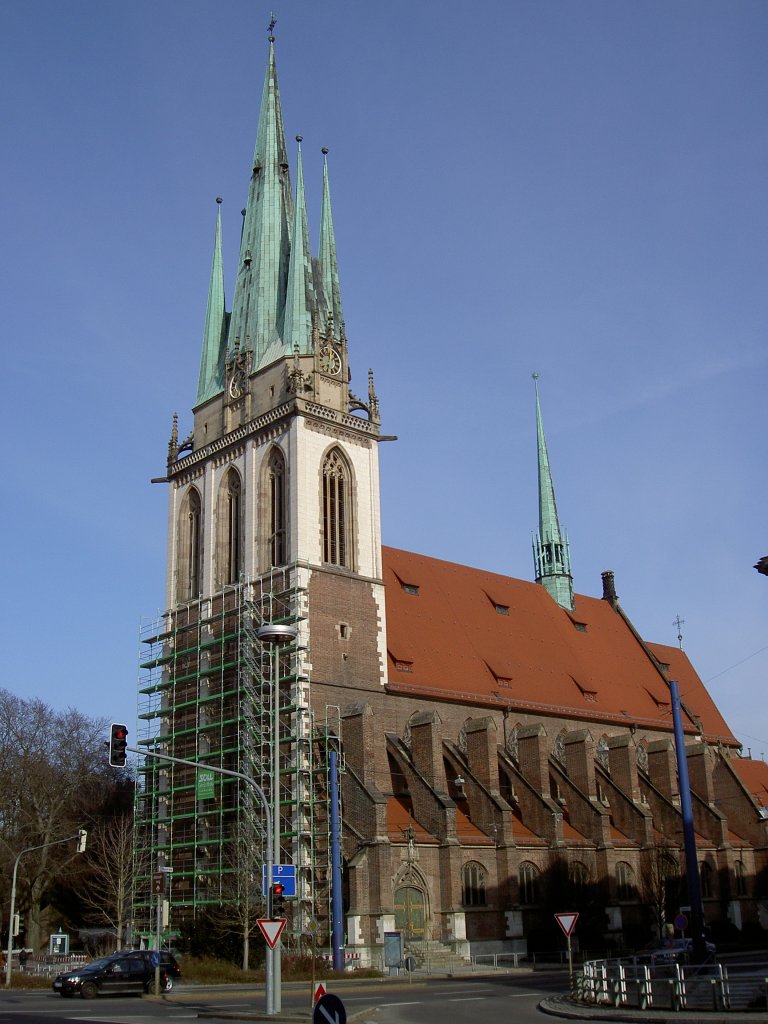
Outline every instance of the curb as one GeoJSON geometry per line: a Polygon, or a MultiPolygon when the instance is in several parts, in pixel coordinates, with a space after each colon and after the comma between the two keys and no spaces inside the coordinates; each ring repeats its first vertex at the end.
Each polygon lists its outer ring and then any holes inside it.
{"type": "Polygon", "coordinates": [[[577,1003],[564,996],[562,997],[547,997],[539,1002],[538,1009],[547,1015],[573,1020],[596,1021],[613,1021],[622,1024],[689,1024],[694,1021],[698,1024],[754,1024],[761,1019],[758,1014],[733,1012],[725,1014],[703,1010],[699,1011],[639,1010],[629,1009],[625,1010],[607,1005],[603,1008],[577,1003]]]}

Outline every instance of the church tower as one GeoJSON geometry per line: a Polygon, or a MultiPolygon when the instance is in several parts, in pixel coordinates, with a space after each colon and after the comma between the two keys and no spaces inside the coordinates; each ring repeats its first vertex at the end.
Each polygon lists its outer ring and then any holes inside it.
{"type": "Polygon", "coordinates": [[[534,373],[536,408],[539,508],[539,530],[533,541],[533,550],[536,582],[542,585],[559,605],[569,611],[574,609],[574,601],[569,546],[566,534],[560,527],[555,498],[554,489],[541,412],[538,388],[538,374],[534,373]]]}
{"type": "MultiPolygon", "coordinates": [[[[297,866],[297,891],[289,931],[328,918],[330,875],[327,844],[327,746],[341,736],[341,706],[354,699],[348,690],[383,688],[386,660],[378,473],[379,407],[370,370],[363,397],[353,393],[331,204],[327,148],[323,149],[322,190],[318,255],[311,253],[300,136],[296,136],[296,188],[292,191],[275,60],[274,38],[271,34],[255,147],[251,165],[231,311],[226,310],[222,248],[222,199],[218,199],[212,265],[191,433],[182,438],[174,415],[165,480],[169,486],[166,610],[159,625],[147,633],[140,688],[140,742],[145,749],[246,774],[261,786],[277,813],[279,861],[297,866]],[[291,627],[287,644],[273,649],[258,639],[258,629],[268,623],[291,627]]],[[[214,904],[262,912],[261,876],[265,839],[261,811],[248,785],[199,772],[146,759],[136,815],[143,835],[142,877],[162,867],[172,867],[171,930],[214,904]],[[259,879],[253,894],[243,890],[245,876],[259,879]]],[[[136,911],[149,928],[149,888],[136,911]]]]}

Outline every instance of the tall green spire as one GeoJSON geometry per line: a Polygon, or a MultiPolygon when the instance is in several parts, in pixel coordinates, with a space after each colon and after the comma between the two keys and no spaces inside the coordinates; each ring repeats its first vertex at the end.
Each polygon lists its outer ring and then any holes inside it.
{"type": "Polygon", "coordinates": [[[238,338],[240,351],[252,352],[251,372],[282,353],[280,330],[284,310],[290,250],[290,232],[293,208],[274,51],[274,39],[270,36],[269,56],[262,94],[257,135],[241,242],[240,258],[229,332],[228,351],[231,356],[238,338]]]}
{"type": "Polygon", "coordinates": [[[217,197],[217,214],[213,257],[206,313],[205,325],[196,401],[197,406],[222,391],[224,387],[224,369],[226,354],[226,318],[221,233],[221,199],[217,197]]]}
{"type": "Polygon", "coordinates": [[[328,172],[327,149],[323,148],[324,161],[322,202],[319,247],[319,258],[320,276],[325,305],[323,327],[326,328],[329,311],[333,316],[335,338],[340,339],[343,322],[338,264],[332,215],[328,172]]]}
{"type": "Polygon", "coordinates": [[[538,373],[533,373],[535,387],[539,494],[539,531],[533,542],[533,548],[536,582],[542,584],[557,603],[567,610],[573,610],[574,604],[569,547],[566,535],[560,528],[552,478],[541,413],[538,388],[538,373]]]}
{"type": "Polygon", "coordinates": [[[283,328],[281,333],[285,348],[293,352],[297,346],[301,355],[312,352],[312,319],[311,312],[315,307],[312,266],[305,196],[301,148],[302,137],[297,135],[298,150],[296,196],[293,225],[292,239],[283,328]]]}

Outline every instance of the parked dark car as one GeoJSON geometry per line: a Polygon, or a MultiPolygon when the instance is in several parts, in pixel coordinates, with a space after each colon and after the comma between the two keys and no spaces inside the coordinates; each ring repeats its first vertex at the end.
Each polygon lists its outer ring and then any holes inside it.
{"type": "MultiPolygon", "coordinates": [[[[160,955],[160,962],[161,970],[165,970],[172,978],[179,978],[182,974],[178,963],[174,956],[169,952],[165,950],[161,950],[160,955]]],[[[154,971],[155,959],[155,952],[152,950],[132,950],[123,952],[123,956],[142,958],[150,961],[154,971]]]]}
{"type": "MultiPolygon", "coordinates": [[[[637,959],[644,959],[654,964],[673,964],[679,962],[688,962],[693,951],[693,940],[688,937],[669,939],[662,942],[651,943],[637,955],[637,959]]],[[[705,941],[705,947],[707,958],[713,957],[716,952],[716,947],[711,941],[705,941]]]]}
{"type": "MultiPolygon", "coordinates": [[[[127,951],[96,960],[76,970],[56,976],[52,988],[64,997],[70,997],[79,993],[83,999],[94,998],[98,995],[141,993],[153,992],[155,976],[154,954],[150,951],[127,951]]],[[[173,975],[178,976],[180,972],[175,960],[168,954],[164,954],[166,962],[161,958],[160,983],[161,991],[170,991],[173,986],[173,975]]]]}

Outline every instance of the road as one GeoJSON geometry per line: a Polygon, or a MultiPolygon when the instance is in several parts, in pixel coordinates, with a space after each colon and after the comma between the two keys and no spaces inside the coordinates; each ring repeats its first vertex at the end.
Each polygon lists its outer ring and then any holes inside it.
{"type": "MultiPolygon", "coordinates": [[[[375,1024],[447,1024],[477,1024],[481,1016],[483,1024],[506,1021],[514,1014],[515,1024],[542,1024],[544,1018],[535,1007],[545,995],[562,992],[567,988],[567,975],[560,973],[516,973],[501,975],[469,975],[453,978],[428,978],[345,981],[330,989],[343,1000],[349,1016],[355,1015],[357,1022],[375,1024]]],[[[176,987],[171,998],[158,1001],[133,997],[108,997],[86,1002],[77,998],[65,1000],[55,993],[43,991],[0,992],[0,1024],[54,1024],[59,1021],[93,1024],[166,1024],[198,1020],[198,1012],[204,1012],[207,1019],[217,1021],[239,1013],[264,1012],[264,997],[262,988],[232,986],[200,987],[182,985],[176,987]]],[[[283,988],[283,1010],[288,1013],[305,1012],[309,1021],[310,986],[291,984],[283,988]]]]}

